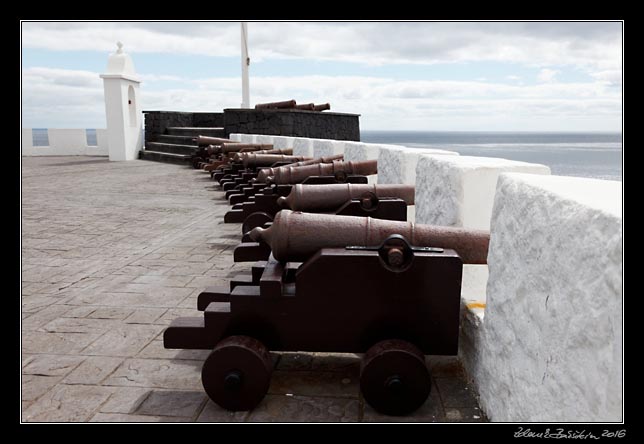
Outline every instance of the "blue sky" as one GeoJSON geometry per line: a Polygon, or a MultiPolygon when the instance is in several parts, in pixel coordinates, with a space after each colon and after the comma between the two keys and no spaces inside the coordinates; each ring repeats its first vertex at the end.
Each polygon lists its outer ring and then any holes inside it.
{"type": "MultiPolygon", "coordinates": [[[[249,39],[251,104],[292,98],[300,102],[330,102],[333,111],[361,113],[361,128],[368,130],[619,131],[621,127],[622,87],[622,24],[613,22],[587,23],[485,23],[476,22],[464,23],[364,23],[252,22],[248,24],[249,39]]],[[[117,40],[122,41],[143,81],[141,88],[143,108],[185,111],[217,111],[227,107],[238,107],[241,100],[239,23],[76,22],[58,23],[24,22],[22,26],[22,63],[23,127],[105,127],[102,83],[98,75],[106,69],[107,55],[115,50],[117,40]]]]}

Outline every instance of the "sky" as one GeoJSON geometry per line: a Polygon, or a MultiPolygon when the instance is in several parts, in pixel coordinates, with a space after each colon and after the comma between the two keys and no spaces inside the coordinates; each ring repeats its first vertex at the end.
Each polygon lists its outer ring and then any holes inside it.
{"type": "MultiPolygon", "coordinates": [[[[622,22],[248,22],[251,104],[294,99],[299,103],[331,103],[331,111],[361,114],[360,125],[363,130],[475,131],[622,131],[622,22]]],[[[98,76],[106,70],[108,55],[116,50],[116,41],[122,41],[124,51],[131,55],[141,82],[141,99],[143,110],[210,111],[241,107],[240,22],[23,22],[21,26],[22,94],[22,128],[102,128],[106,127],[102,80],[98,76]]]]}

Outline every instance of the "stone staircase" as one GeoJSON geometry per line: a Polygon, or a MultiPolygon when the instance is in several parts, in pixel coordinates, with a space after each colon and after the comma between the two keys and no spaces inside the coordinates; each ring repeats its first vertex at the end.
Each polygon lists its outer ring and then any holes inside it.
{"type": "Polygon", "coordinates": [[[153,141],[146,140],[144,150],[140,152],[140,158],[146,160],[185,164],[190,164],[191,157],[197,148],[197,144],[192,139],[200,135],[225,138],[225,133],[223,127],[167,127],[164,134],[159,134],[152,137],[153,141]]]}
{"type": "Polygon", "coordinates": [[[144,111],[145,121],[145,145],[139,156],[141,159],[182,164],[190,164],[192,156],[198,147],[192,139],[200,135],[225,138],[223,113],[201,113],[166,111],[144,111]]]}

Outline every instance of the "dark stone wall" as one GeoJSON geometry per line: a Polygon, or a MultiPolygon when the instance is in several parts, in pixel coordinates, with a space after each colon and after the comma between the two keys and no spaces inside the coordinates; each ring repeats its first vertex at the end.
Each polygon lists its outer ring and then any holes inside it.
{"type": "Polygon", "coordinates": [[[144,115],[145,129],[145,141],[149,142],[156,141],[156,135],[164,134],[167,127],[224,127],[224,117],[223,113],[211,113],[201,112],[197,113],[189,112],[161,111],[143,111],[144,115]]]}
{"type": "Polygon", "coordinates": [[[356,141],[360,141],[359,114],[352,114],[283,109],[264,110],[248,109],[224,109],[224,130],[227,137],[232,133],[276,135],[313,138],[319,138],[356,141]]]}

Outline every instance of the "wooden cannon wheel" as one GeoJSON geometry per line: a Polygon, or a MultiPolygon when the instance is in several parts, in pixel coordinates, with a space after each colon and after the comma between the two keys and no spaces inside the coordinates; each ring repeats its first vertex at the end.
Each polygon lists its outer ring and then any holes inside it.
{"type": "Polygon", "coordinates": [[[267,213],[258,211],[251,214],[247,217],[242,224],[242,234],[246,234],[254,228],[259,227],[263,227],[265,223],[272,222],[274,218],[267,213]]]}
{"type": "Polygon", "coordinates": [[[244,411],[251,410],[261,402],[268,390],[272,369],[272,362],[269,352],[261,342],[248,336],[231,336],[224,339],[217,344],[204,363],[202,370],[202,383],[207,394],[214,402],[223,408],[232,411],[244,411]]]}
{"type": "Polygon", "coordinates": [[[371,347],[364,356],[361,367],[360,382],[360,388],[365,399],[377,412],[396,416],[409,414],[421,406],[427,398],[431,389],[431,377],[422,352],[415,346],[403,340],[384,340],[371,347]]]}

